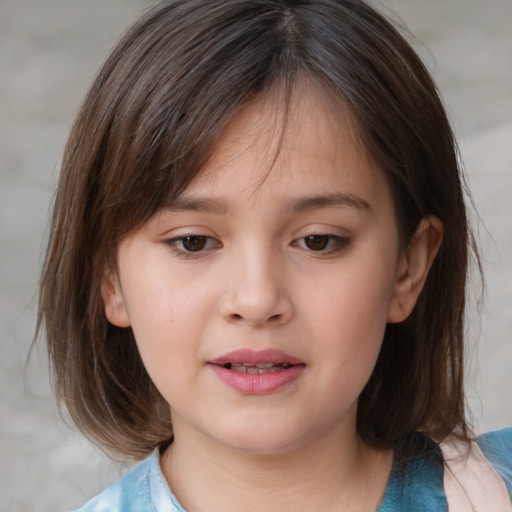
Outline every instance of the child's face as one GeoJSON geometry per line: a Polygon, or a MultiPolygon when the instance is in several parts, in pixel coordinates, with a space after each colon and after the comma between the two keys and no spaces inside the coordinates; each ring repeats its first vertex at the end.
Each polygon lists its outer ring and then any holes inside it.
{"type": "Polygon", "coordinates": [[[132,327],[147,371],[171,408],[177,442],[186,436],[257,453],[279,453],[333,436],[355,435],[357,399],[371,374],[382,343],[385,326],[396,305],[395,291],[400,257],[398,236],[391,193],[383,173],[370,161],[351,134],[348,119],[345,130],[334,125],[320,96],[310,89],[293,103],[285,138],[281,141],[281,112],[272,99],[257,102],[240,111],[222,136],[212,159],[172,207],[163,211],[120,244],[118,255],[118,281],[103,286],[107,315],[113,324],[132,327]]]}

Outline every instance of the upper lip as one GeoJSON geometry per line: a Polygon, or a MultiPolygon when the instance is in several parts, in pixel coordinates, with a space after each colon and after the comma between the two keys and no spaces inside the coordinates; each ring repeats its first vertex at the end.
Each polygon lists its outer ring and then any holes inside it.
{"type": "Polygon", "coordinates": [[[305,362],[282,351],[274,349],[255,350],[245,349],[239,349],[234,351],[224,354],[214,359],[209,361],[210,364],[221,365],[241,363],[249,365],[276,363],[286,363],[292,365],[303,364],[305,362]]]}

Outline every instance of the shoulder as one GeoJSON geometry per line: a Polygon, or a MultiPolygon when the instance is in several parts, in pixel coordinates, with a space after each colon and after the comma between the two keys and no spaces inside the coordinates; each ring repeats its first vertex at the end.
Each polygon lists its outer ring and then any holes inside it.
{"type": "MultiPolygon", "coordinates": [[[[405,467],[397,461],[402,458],[399,452],[395,455],[395,462],[381,505],[377,512],[444,512],[448,510],[448,506],[443,486],[443,462],[441,453],[436,444],[432,443],[428,446],[426,443],[420,454],[407,459],[405,467]]],[[[426,438],[420,434],[415,434],[415,442],[419,445],[424,444],[426,438]]]]}
{"type": "Polygon", "coordinates": [[[509,494],[512,498],[512,427],[487,433],[478,437],[477,442],[479,447],[487,459],[499,474],[505,483],[509,494]]]}
{"type": "Polygon", "coordinates": [[[445,462],[445,471],[444,484],[451,510],[455,512],[469,510],[492,512],[512,512],[512,429],[509,428],[481,435],[469,446],[454,440],[449,440],[442,445],[445,462]]]}
{"type": "Polygon", "coordinates": [[[404,470],[400,470],[395,462],[384,497],[378,512],[431,512],[449,511],[454,512],[472,510],[490,512],[512,512],[512,427],[479,436],[470,447],[452,439],[443,442],[440,447],[433,446],[409,460],[404,470]]]}
{"type": "Polygon", "coordinates": [[[171,492],[160,469],[158,453],[156,451],[152,456],[135,467],[119,480],[92,499],[81,508],[73,512],[138,512],[142,511],[149,512],[184,512],[171,492]]]}

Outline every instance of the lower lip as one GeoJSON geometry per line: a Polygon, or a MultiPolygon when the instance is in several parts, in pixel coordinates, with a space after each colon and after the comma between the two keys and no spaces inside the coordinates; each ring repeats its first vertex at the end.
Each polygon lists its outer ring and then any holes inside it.
{"type": "Polygon", "coordinates": [[[301,375],[305,368],[303,364],[294,365],[289,368],[275,372],[256,374],[244,373],[231,370],[219,365],[211,364],[210,366],[222,382],[238,392],[248,395],[262,395],[275,392],[294,381],[301,375]]]}

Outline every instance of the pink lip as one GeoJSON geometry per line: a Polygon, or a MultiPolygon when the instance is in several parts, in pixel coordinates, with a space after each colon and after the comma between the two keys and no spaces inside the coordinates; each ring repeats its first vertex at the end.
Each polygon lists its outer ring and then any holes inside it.
{"type": "Polygon", "coordinates": [[[209,362],[208,364],[220,379],[220,380],[233,389],[243,394],[252,395],[259,395],[268,394],[277,391],[298,378],[305,369],[305,363],[301,360],[297,358],[280,351],[272,349],[257,351],[241,349],[223,355],[209,362]],[[227,363],[244,363],[249,365],[275,363],[287,363],[291,365],[290,367],[276,372],[256,374],[238,372],[224,367],[227,363]]]}

